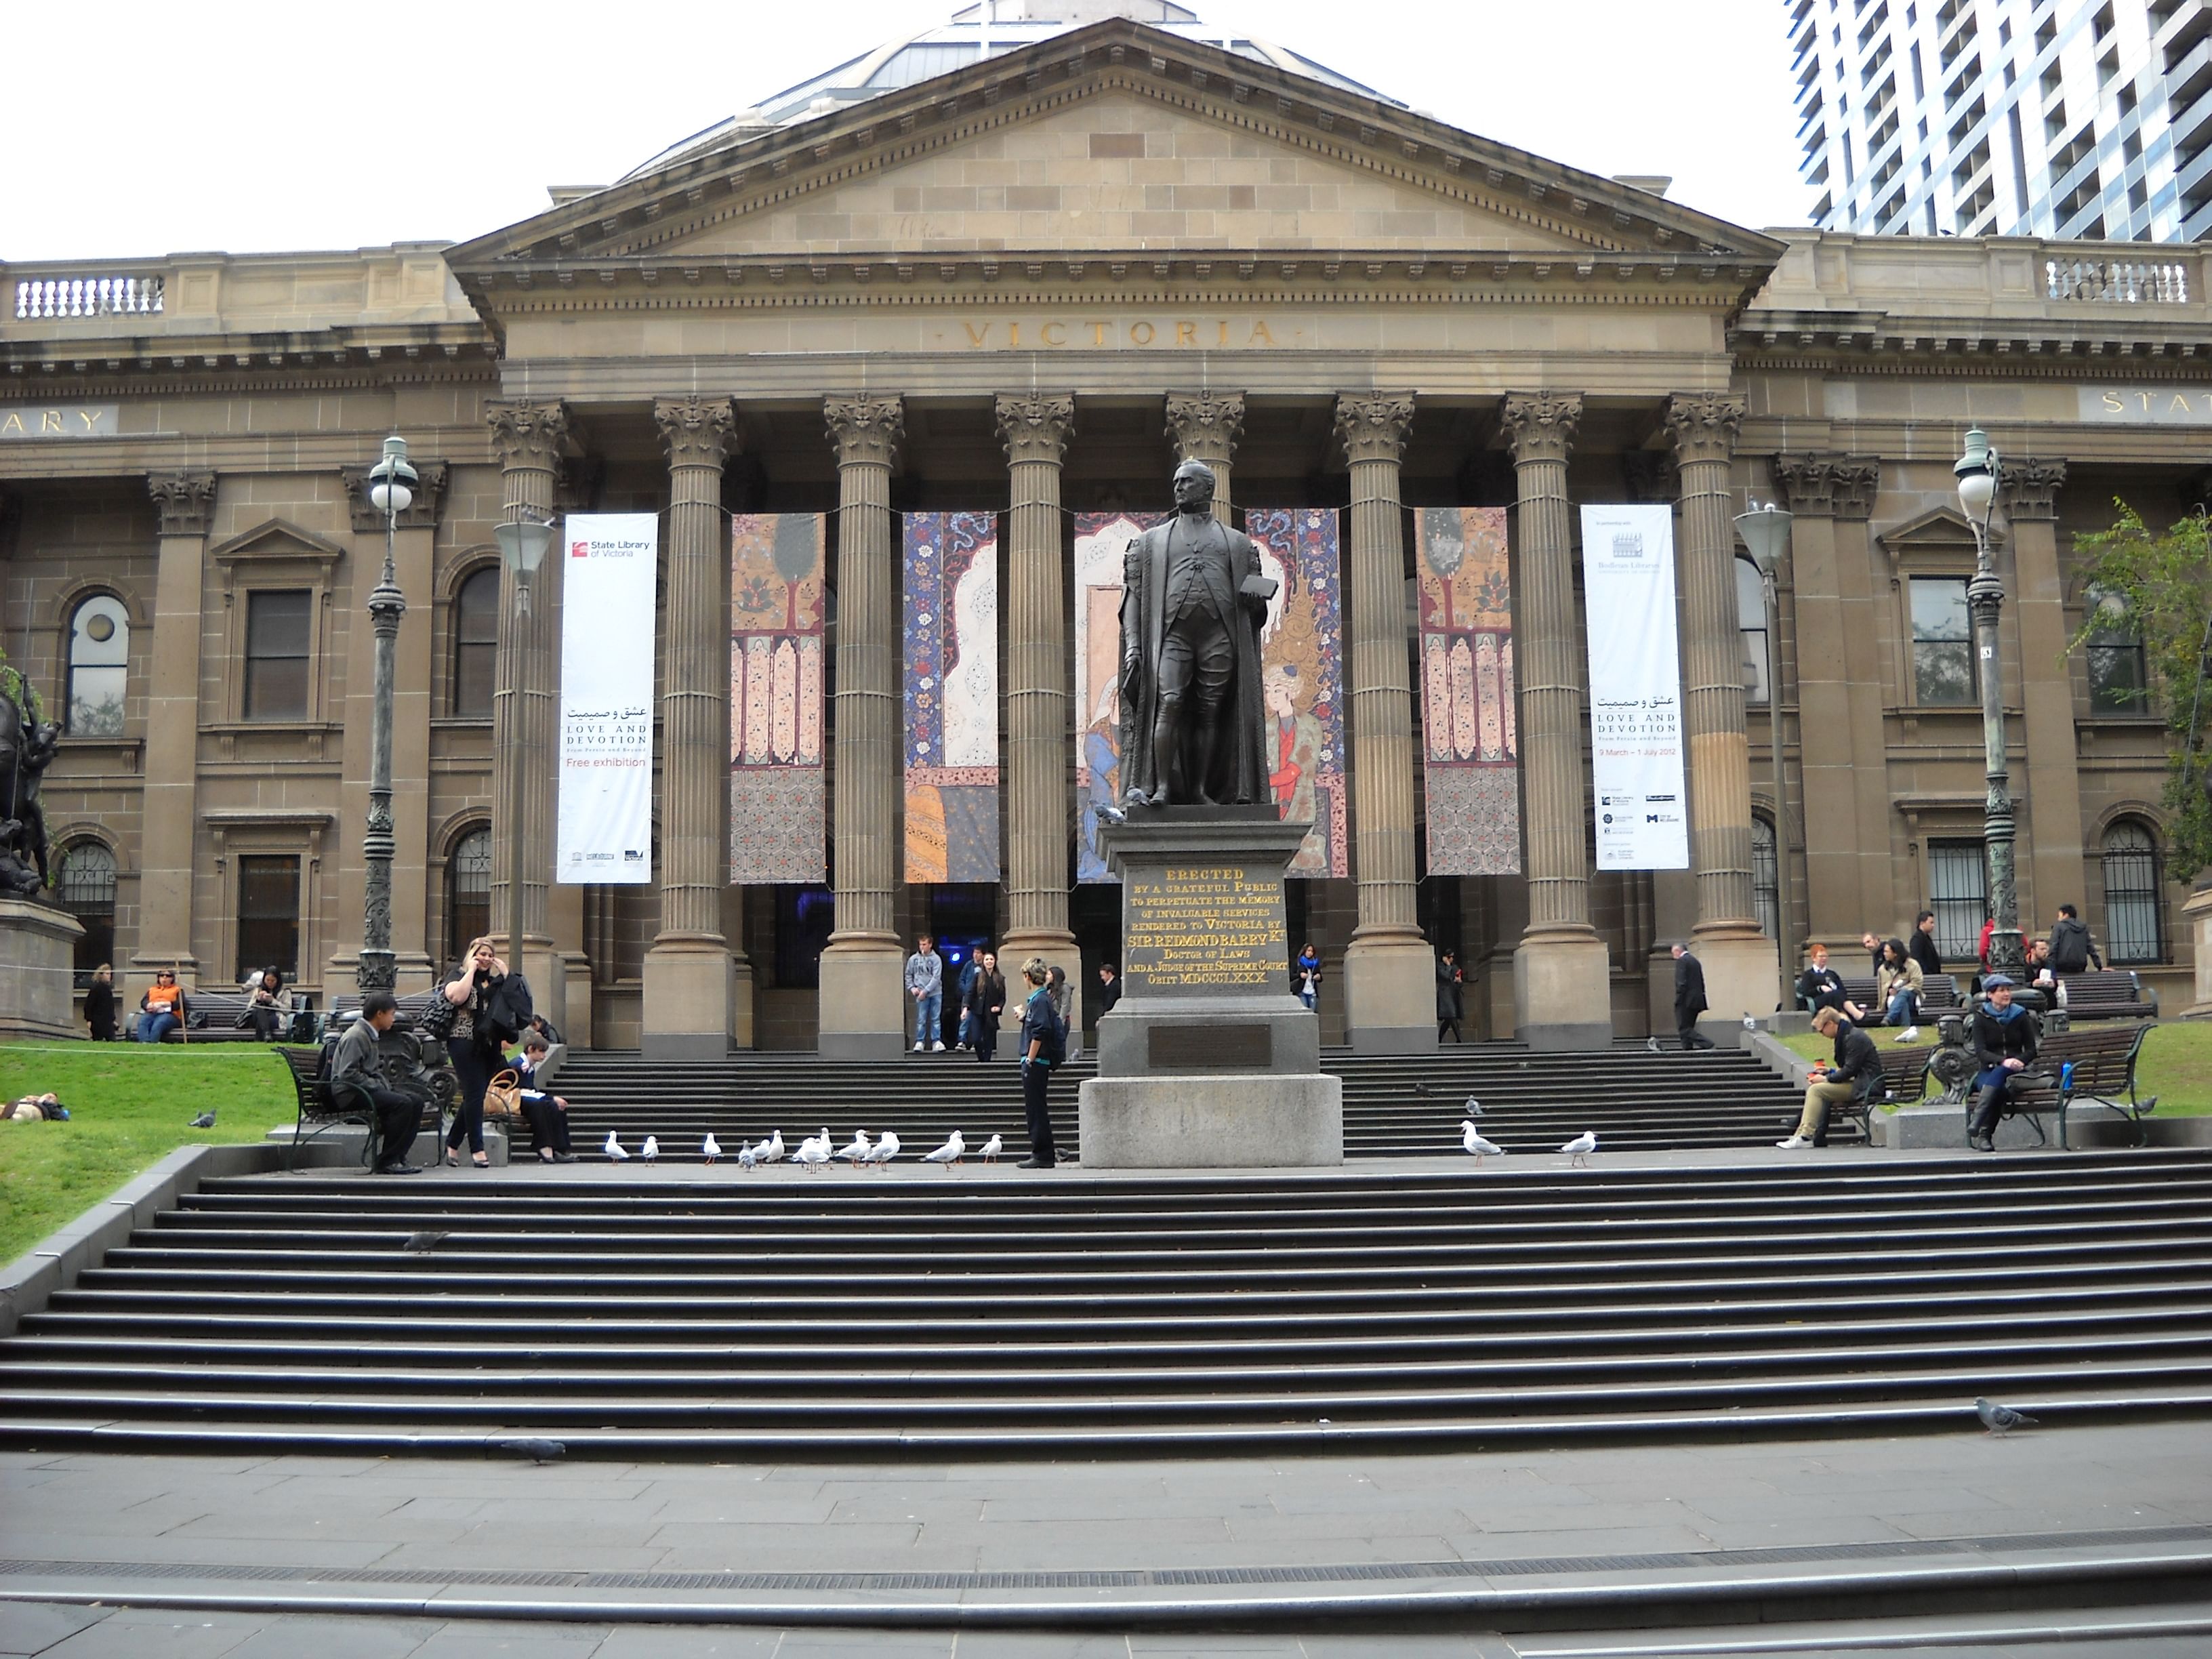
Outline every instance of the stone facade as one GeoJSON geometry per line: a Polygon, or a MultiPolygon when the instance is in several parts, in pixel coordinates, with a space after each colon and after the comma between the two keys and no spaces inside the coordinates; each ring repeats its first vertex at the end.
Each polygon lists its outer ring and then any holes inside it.
{"type": "Polygon", "coordinates": [[[521,896],[533,980],[578,1040],[690,1054],[725,1042],[879,1053],[897,1034],[896,958],[946,901],[896,881],[895,512],[995,507],[1006,521],[1007,887],[981,897],[988,931],[1088,969],[1115,950],[1114,906],[1060,881],[1073,818],[1066,512],[1161,505],[1176,459],[1206,459],[1239,507],[1345,507],[1354,881],[1297,883],[1291,928],[1325,951],[1324,1036],[1389,1048],[1425,1040],[1431,943],[1459,945],[1474,1030],[1580,1043],[1668,1026],[1668,939],[1700,940],[1724,1015],[1775,1000],[1774,941],[1902,932],[1980,831],[1980,714],[1939,682],[1948,641],[1914,636],[1972,564],[1949,468],[1972,421],[2017,465],[1998,520],[2023,917],[2042,924],[2067,899],[2112,943],[2108,847],[2150,846],[2150,893],[2130,888],[2125,928],[2178,1007],[2195,960],[2160,850],[2160,730],[2154,714],[2093,695],[2074,538],[2109,522],[2115,495],[2168,518],[2201,494],[2212,409],[2205,255],[2157,249],[2185,278],[2087,302],[2058,276],[2081,250],[2042,242],[1759,234],[1266,65],[1113,20],[802,125],[748,134],[469,245],[0,270],[0,640],[58,708],[86,601],[112,595],[128,622],[120,710],[80,723],[46,785],[56,841],[113,854],[112,951],[129,1000],[156,963],[207,983],[234,980],[285,924],[271,888],[290,879],[300,983],[327,997],[349,990],[359,945],[371,653],[366,604],[384,552],[358,474],[396,430],[431,486],[401,524],[393,939],[402,990],[424,984],[465,921],[507,927],[506,811],[507,744],[526,751],[521,896]],[[494,525],[514,507],[665,512],[656,887],[548,884],[555,606],[540,597],[536,667],[496,586],[494,525]],[[717,887],[726,716],[711,708],[727,574],[716,509],[834,514],[833,937],[793,890],[717,887]],[[1407,682],[1404,509],[1448,504],[1513,508],[1528,877],[1428,879],[1420,867],[1419,711],[1407,682]],[[1576,503],[1676,501],[1696,870],[1620,876],[1591,871],[1576,503]],[[1741,689],[1764,613],[1740,609],[1729,517],[1748,491],[1794,510],[1776,637],[1790,806],[1774,881],[1769,706],[1741,689]]]}

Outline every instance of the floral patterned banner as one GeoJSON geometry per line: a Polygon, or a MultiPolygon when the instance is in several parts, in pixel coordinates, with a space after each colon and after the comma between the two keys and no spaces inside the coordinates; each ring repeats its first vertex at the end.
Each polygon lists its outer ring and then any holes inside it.
{"type": "Polygon", "coordinates": [[[1262,636],[1262,693],[1266,714],[1265,754],[1279,812],[1285,820],[1310,820],[1313,826],[1285,872],[1291,877],[1342,878],[1349,875],[1348,805],[1343,732],[1339,518],[1334,509],[1248,509],[1244,526],[1259,551],[1261,571],[1279,584],[1262,636]]]}
{"type": "Polygon", "coordinates": [[[733,883],[820,883],[827,878],[824,796],[823,620],[824,519],[817,514],[735,515],[732,528],[730,878],[733,883]]]}
{"type": "Polygon", "coordinates": [[[903,574],[905,879],[910,883],[995,883],[1000,878],[997,532],[994,513],[910,513],[902,518],[903,574]]]}
{"type": "Polygon", "coordinates": [[[1110,884],[1115,881],[1097,848],[1098,807],[1118,802],[1121,740],[1119,720],[1120,609],[1124,581],[1124,556],[1128,541],[1164,520],[1166,514],[1091,513],[1075,514],[1074,592],[1074,691],[1078,741],[1077,769],[1079,804],[1078,883],[1110,884]]]}
{"type": "Polygon", "coordinates": [[[1437,876],[1516,873],[1521,870],[1516,721],[1506,513],[1504,508],[1422,509],[1416,514],[1419,592],[1420,695],[1425,738],[1427,870],[1437,876]]]}

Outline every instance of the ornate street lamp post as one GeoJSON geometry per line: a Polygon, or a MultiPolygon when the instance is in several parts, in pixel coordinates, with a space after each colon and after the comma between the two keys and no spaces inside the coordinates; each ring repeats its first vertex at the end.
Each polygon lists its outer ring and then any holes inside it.
{"type": "Polygon", "coordinates": [[[392,764],[397,639],[406,605],[396,577],[395,552],[397,520],[410,506],[418,474],[408,462],[406,441],[395,434],[386,440],[382,456],[368,474],[368,500],[386,520],[386,545],[380,581],[367,602],[374,636],[374,691],[369,801],[363,843],[367,868],[362,945],[356,970],[360,993],[395,989],[396,963],[391,944],[392,865],[395,847],[392,805],[392,764]]]}
{"type": "Polygon", "coordinates": [[[2016,896],[2014,812],[2009,792],[2006,735],[2000,673],[1999,616],[2004,596],[1991,548],[1990,524],[2001,471],[1999,458],[1981,428],[1967,431],[1965,453],[1954,466],[1960,502],[1976,537],[1977,566],[1966,593],[1973,622],[1977,665],[1980,678],[1987,789],[1984,833],[1990,913],[1996,924],[1990,942],[1988,970],[2021,978],[2025,966],[2016,896]]]}
{"type": "Polygon", "coordinates": [[[504,565],[514,583],[514,617],[516,647],[509,654],[511,676],[509,735],[510,769],[507,876],[508,963],[510,971],[521,972],[524,931],[522,898],[524,848],[522,799],[526,786],[525,745],[519,738],[522,689],[532,683],[531,665],[524,660],[529,646],[532,583],[554,538],[552,523],[520,517],[494,526],[504,565]]]}
{"type": "Polygon", "coordinates": [[[1734,519],[1735,528],[1753,557],[1762,580],[1766,629],[1768,708],[1775,805],[1774,845],[1776,866],[1777,920],[1782,1007],[1793,1007],[1795,949],[1787,827],[1789,819],[1784,728],[1779,658],[1778,574],[1780,554],[1788,543],[1794,516],[1777,504],[1759,505],[1747,501],[1747,511],[1734,519]]]}

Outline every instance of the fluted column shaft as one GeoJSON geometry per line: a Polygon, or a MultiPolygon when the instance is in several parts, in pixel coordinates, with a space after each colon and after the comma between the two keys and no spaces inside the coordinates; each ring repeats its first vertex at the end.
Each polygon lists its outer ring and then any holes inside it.
{"type": "Polygon", "coordinates": [[[860,938],[895,942],[893,896],[894,838],[898,794],[901,716],[897,635],[898,583],[890,496],[890,465],[902,434],[902,403],[897,398],[832,398],[824,405],[839,469],[839,566],[833,826],[836,928],[832,942],[860,938]]]}
{"type": "Polygon", "coordinates": [[[1520,760],[1526,799],[1527,878],[1529,913],[1526,938],[1553,932],[1594,938],[1589,918],[1589,854],[1585,830],[1581,678],[1574,592],[1574,530],[1566,465],[1583,410],[1581,396],[1540,393],[1507,398],[1502,411],[1516,475],[1519,580],[1515,647],[1520,692],[1520,760]]]}
{"type": "Polygon", "coordinates": [[[1067,758],[1068,674],[1061,501],[1062,458],[1073,423],[1073,398],[1066,394],[1000,394],[996,402],[997,425],[1006,442],[1010,473],[1006,684],[1007,886],[1009,923],[1004,954],[1016,963],[1031,953],[1058,960],[1073,981],[1079,978],[1068,920],[1067,758]]]}
{"type": "MultiPolygon", "coordinates": [[[[526,939],[550,946],[548,918],[557,695],[550,665],[561,559],[549,556],[532,582],[528,613],[518,616],[516,574],[502,565],[501,623],[496,652],[494,706],[494,837],[490,901],[491,932],[503,939],[512,927],[519,890],[520,930],[526,939]],[[514,869],[508,830],[520,817],[522,870],[514,869]],[[519,766],[507,763],[519,744],[522,757],[519,766]]],[[[562,446],[568,437],[568,415],[563,404],[493,404],[488,416],[502,470],[503,519],[551,519],[562,446]]],[[[532,985],[542,1004],[550,988],[549,973],[532,985]]]]}
{"type": "Polygon", "coordinates": [[[1207,464],[1215,478],[1214,516],[1224,524],[1231,523],[1233,459],[1245,412],[1243,393],[1170,392],[1165,400],[1166,433],[1176,447],[1179,461],[1199,460],[1207,464]]]}
{"type": "Polygon", "coordinates": [[[735,434],[734,415],[729,400],[685,398],[658,401],[653,410],[670,465],[665,679],[661,700],[664,793],[660,925],[656,945],[685,940],[722,946],[722,894],[728,879],[727,784],[730,738],[728,555],[720,509],[720,476],[735,434]]]}
{"type": "Polygon", "coordinates": [[[1757,933],[1752,866],[1750,771],[1735,583],[1730,461],[1746,404],[1741,397],[1698,392],[1674,396],[1667,410],[1680,476],[1681,545],[1678,554],[1685,675],[1684,716],[1698,909],[1697,933],[1757,933]]]}

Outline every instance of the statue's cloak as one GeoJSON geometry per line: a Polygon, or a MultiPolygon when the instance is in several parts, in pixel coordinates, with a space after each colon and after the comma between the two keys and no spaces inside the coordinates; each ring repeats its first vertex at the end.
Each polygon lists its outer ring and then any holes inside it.
{"type": "Polygon", "coordinates": [[[1125,552],[1123,594],[1120,616],[1125,669],[1121,681],[1121,787],[1125,793],[1154,792],[1160,780],[1153,752],[1158,677],[1164,628],[1162,609],[1169,580],[1170,539],[1181,525],[1195,526],[1200,555],[1208,567],[1207,586],[1224,607],[1234,653],[1232,679],[1221,711],[1226,729],[1215,748],[1212,775],[1204,791],[1217,804],[1254,804],[1272,802],[1266,761],[1259,635],[1267,601],[1246,590],[1247,579],[1261,575],[1257,550],[1249,538],[1212,518],[1178,514],[1176,519],[1131,539],[1125,552]],[[1133,655],[1138,665],[1133,673],[1125,667],[1133,655]]]}

